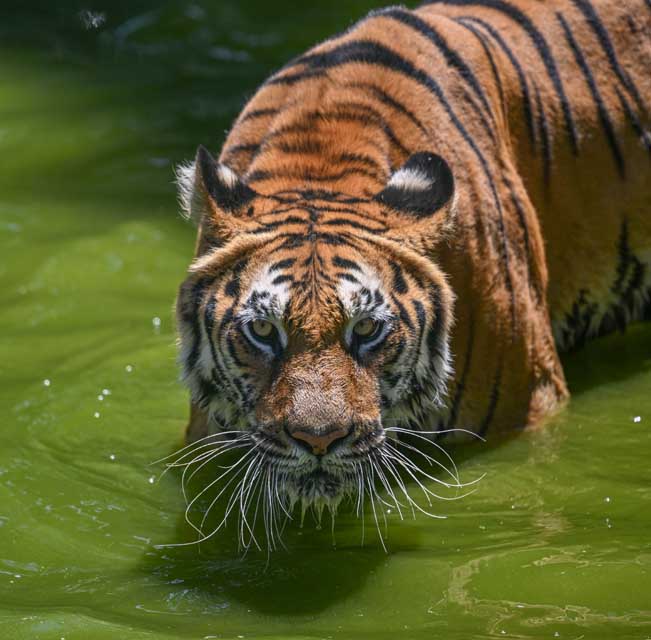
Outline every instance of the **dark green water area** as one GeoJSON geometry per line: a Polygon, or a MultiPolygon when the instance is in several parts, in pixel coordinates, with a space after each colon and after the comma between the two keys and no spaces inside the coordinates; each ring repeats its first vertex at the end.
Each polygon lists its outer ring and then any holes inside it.
{"type": "Polygon", "coordinates": [[[634,326],[625,334],[599,340],[564,360],[574,397],[569,408],[545,427],[505,441],[453,449],[463,481],[485,476],[471,496],[434,505],[445,520],[389,516],[386,554],[367,515],[364,547],[360,521],[344,510],[336,521],[334,543],[329,524],[320,530],[308,516],[303,529],[291,521],[284,536],[289,551],[238,553],[231,529],[200,547],[156,547],[194,539],[184,521],[179,476],[149,463],[179,448],[187,412],[186,393],[177,380],[172,303],[193,250],[194,230],[179,217],[172,180],[174,163],[192,157],[199,142],[217,151],[232,120],[264,76],[316,41],[344,28],[374,5],[370,2],[147,2],[143,0],[99,0],[86,4],[65,1],[1,3],[0,22],[0,639],[40,640],[401,638],[626,638],[643,640],[651,636],[651,326],[634,326]]]}

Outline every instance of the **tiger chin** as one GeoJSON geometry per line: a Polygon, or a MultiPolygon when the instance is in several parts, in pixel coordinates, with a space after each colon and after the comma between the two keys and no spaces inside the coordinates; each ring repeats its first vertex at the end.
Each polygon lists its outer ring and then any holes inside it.
{"type": "Polygon", "coordinates": [[[293,503],[335,505],[348,494],[360,513],[365,495],[374,508],[382,489],[390,503],[412,502],[403,475],[411,476],[418,490],[429,491],[410,452],[427,463],[427,438],[467,432],[483,436],[537,424],[563,406],[569,395],[558,353],[651,314],[651,229],[648,225],[651,80],[651,13],[643,1],[569,0],[529,3],[518,0],[437,0],[412,11],[399,6],[374,12],[353,27],[293,60],[261,86],[236,120],[217,159],[201,146],[194,161],[180,167],[177,175],[183,214],[198,226],[195,257],[177,299],[181,368],[192,397],[186,462],[202,464],[230,450],[242,460],[223,473],[226,493],[245,518],[256,491],[265,492],[265,519],[290,514],[293,503]],[[419,446],[401,444],[404,434],[417,435],[419,446]]]}

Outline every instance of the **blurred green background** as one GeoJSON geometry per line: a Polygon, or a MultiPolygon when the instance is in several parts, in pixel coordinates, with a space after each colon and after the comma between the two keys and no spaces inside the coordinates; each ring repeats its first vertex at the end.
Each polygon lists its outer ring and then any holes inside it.
{"type": "Polygon", "coordinates": [[[289,638],[651,638],[651,397],[651,327],[635,326],[626,335],[606,338],[565,360],[574,397],[570,408],[546,427],[502,443],[453,450],[465,481],[487,474],[472,496],[436,507],[448,520],[406,520],[389,515],[388,555],[382,551],[371,527],[361,548],[359,521],[342,513],[333,537],[310,522],[302,529],[290,524],[287,553],[238,555],[230,532],[201,547],[158,549],[153,545],[193,540],[183,521],[179,478],[150,463],[179,447],[187,409],[186,395],[177,380],[172,304],[192,252],[194,231],[179,218],[173,182],[173,164],[192,157],[199,142],[217,152],[229,125],[258,84],[273,70],[315,42],[343,28],[375,6],[372,2],[171,2],[64,2],[3,2],[0,8],[0,569],[0,639],[289,638]]]}

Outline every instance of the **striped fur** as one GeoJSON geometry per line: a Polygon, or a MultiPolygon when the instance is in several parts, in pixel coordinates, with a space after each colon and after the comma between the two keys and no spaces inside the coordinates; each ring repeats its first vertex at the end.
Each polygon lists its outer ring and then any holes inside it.
{"type": "Polygon", "coordinates": [[[412,11],[398,6],[374,12],[353,27],[293,60],[262,85],[237,119],[216,162],[201,148],[195,162],[178,170],[184,212],[199,225],[197,255],[178,297],[181,361],[192,395],[191,441],[227,427],[255,433],[277,464],[294,466],[296,477],[315,468],[292,440],[293,429],[309,430],[316,437],[336,428],[349,434],[329,459],[334,467],[383,445],[386,425],[406,425],[423,430],[461,428],[480,433],[524,427],[553,412],[568,396],[558,352],[649,315],[651,307],[651,134],[648,129],[651,93],[651,9],[643,0],[621,3],[610,0],[437,0],[412,11]],[[248,327],[256,318],[273,322],[276,343],[256,346],[248,327]],[[352,326],[367,317],[382,328],[371,344],[353,343],[352,326]]]}

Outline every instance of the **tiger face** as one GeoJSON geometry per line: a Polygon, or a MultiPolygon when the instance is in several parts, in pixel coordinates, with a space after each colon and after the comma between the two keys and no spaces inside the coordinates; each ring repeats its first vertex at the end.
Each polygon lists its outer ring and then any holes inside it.
{"type": "Polygon", "coordinates": [[[180,196],[185,213],[199,224],[198,254],[180,291],[177,304],[181,366],[194,403],[208,416],[208,433],[246,434],[260,461],[280,478],[276,485],[292,502],[336,504],[344,495],[358,492],[365,463],[384,452],[390,427],[408,423],[423,425],[438,411],[452,367],[448,344],[452,313],[452,294],[445,278],[430,257],[433,239],[442,237],[453,215],[453,176],[448,166],[438,155],[417,153],[394,173],[383,190],[365,199],[317,189],[259,193],[200,147],[195,163],[179,170],[180,196]]]}

